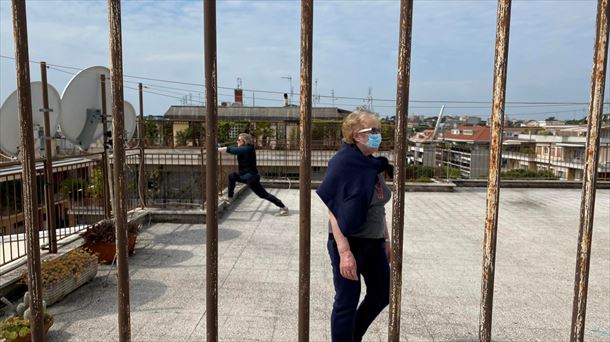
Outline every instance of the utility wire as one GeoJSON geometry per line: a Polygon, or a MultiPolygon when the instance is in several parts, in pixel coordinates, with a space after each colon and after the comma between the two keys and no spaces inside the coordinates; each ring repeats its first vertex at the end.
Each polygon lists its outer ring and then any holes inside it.
{"type": "MultiPolygon", "coordinates": [[[[571,102],[517,101],[506,101],[505,105],[531,105],[535,106],[568,105],[588,105],[588,102],[571,102]]],[[[480,104],[491,105],[491,101],[450,100],[410,100],[409,103],[426,103],[449,104],[480,104]]],[[[164,79],[128,75],[124,74],[124,78],[129,78],[174,84],[200,87],[204,87],[204,84],[200,83],[183,82],[164,79]]],[[[367,101],[366,97],[337,96],[323,95],[316,95],[322,98],[341,99],[350,100],[367,101]]],[[[283,94],[286,92],[280,91],[274,91],[258,89],[242,89],[246,92],[277,94],[283,94]]],[[[48,63],[47,65],[57,68],[61,68],[79,71],[84,69],[75,67],[48,63]]],[[[377,102],[391,102],[395,103],[395,99],[374,98],[373,100],[377,102]]],[[[14,57],[0,55],[0,58],[15,60],[14,57]]],[[[233,90],[235,88],[229,87],[217,87],[221,89],[233,90]]],[[[30,60],[30,62],[39,64],[39,61],[30,60]]],[[[295,93],[296,97],[301,95],[299,93],[295,93]]],[[[201,92],[195,89],[194,93],[201,92]]],[[[610,101],[603,104],[610,104],[610,101]]],[[[133,81],[124,81],[125,82],[135,82],[133,81]]]]}

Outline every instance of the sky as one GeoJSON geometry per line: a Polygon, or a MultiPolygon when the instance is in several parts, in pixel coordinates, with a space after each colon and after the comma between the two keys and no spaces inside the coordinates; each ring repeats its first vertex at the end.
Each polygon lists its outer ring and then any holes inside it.
{"type": "MultiPolygon", "coordinates": [[[[512,5],[505,114],[511,119],[583,118],[588,110],[597,2],[586,0],[516,0],[512,5]],[[557,104],[540,106],[539,102],[557,104]]],[[[445,105],[444,114],[489,117],[491,107],[497,2],[489,0],[466,1],[456,0],[414,0],[409,115],[438,115],[441,105],[445,105]]],[[[314,4],[313,70],[315,106],[335,106],[349,110],[368,104],[382,116],[395,116],[399,6],[399,0],[316,0],[314,4]]],[[[122,0],[123,62],[126,100],[138,107],[137,82],[145,85],[144,115],[163,115],[170,106],[182,104],[185,100],[196,105],[203,100],[203,1],[122,0]]],[[[282,93],[290,93],[291,82],[293,89],[292,103],[298,103],[300,68],[300,0],[217,0],[217,38],[219,101],[233,101],[232,89],[241,78],[245,105],[282,106],[282,93]]],[[[61,93],[77,70],[96,65],[109,66],[108,15],[106,0],[77,1],[27,0],[28,43],[30,60],[55,65],[48,70],[48,81],[61,93]]],[[[0,0],[0,101],[4,101],[16,88],[11,1],[0,0]]],[[[40,80],[40,65],[31,63],[31,81],[40,80]]]]}

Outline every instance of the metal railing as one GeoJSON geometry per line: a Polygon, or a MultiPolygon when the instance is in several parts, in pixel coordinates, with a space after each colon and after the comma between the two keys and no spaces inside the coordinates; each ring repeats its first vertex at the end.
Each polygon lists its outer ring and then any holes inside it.
{"type": "MultiPolygon", "coordinates": [[[[44,178],[44,166],[42,162],[38,162],[36,166],[36,183],[38,201],[39,205],[37,211],[40,246],[46,250],[51,244],[80,232],[88,226],[102,219],[104,215],[102,194],[101,190],[102,180],[99,175],[100,161],[89,154],[87,158],[73,158],[55,161],[53,167],[53,181],[50,189],[44,178]],[[55,212],[56,241],[50,241],[49,237],[45,192],[51,191],[53,200],[52,208],[55,212]]],[[[26,255],[25,240],[25,220],[23,211],[21,173],[21,167],[13,167],[0,170],[0,267],[26,255]]]]}

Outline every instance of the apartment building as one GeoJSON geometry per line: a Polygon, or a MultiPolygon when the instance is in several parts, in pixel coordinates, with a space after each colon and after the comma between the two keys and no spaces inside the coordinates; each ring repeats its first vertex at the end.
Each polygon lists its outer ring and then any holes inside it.
{"type": "MultiPolygon", "coordinates": [[[[582,180],[585,161],[587,125],[565,126],[548,126],[544,131],[533,134],[520,134],[518,139],[503,142],[502,165],[504,170],[519,169],[538,171],[543,170],[548,170],[562,180],[582,180]]],[[[598,168],[598,179],[610,179],[610,125],[601,128],[600,134],[600,142],[598,168]]]]}

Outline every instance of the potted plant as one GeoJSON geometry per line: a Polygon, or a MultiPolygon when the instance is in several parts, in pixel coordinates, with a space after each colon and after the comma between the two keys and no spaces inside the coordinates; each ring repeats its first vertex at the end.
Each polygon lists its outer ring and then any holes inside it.
{"type": "MultiPolygon", "coordinates": [[[[43,299],[49,306],[57,302],[76,289],[94,278],[97,273],[98,267],[98,262],[95,256],[81,248],[78,248],[56,258],[48,260],[44,260],[41,265],[42,282],[43,292],[43,299]]],[[[23,273],[21,282],[25,284],[27,279],[27,273],[23,273]]]]}
{"type": "MultiPolygon", "coordinates": [[[[85,242],[83,246],[97,256],[100,263],[108,264],[112,262],[116,253],[116,234],[114,221],[110,220],[103,220],[98,223],[94,224],[85,231],[80,234],[85,242]]],[[[134,253],[137,236],[140,228],[141,227],[134,223],[128,223],[127,227],[128,231],[128,246],[129,256],[134,253]]]]}
{"type": "MultiPolygon", "coordinates": [[[[9,309],[14,314],[0,322],[0,339],[9,342],[27,342],[31,340],[30,318],[30,297],[28,291],[24,295],[23,302],[15,306],[15,305],[3,297],[0,300],[6,304],[9,309]]],[[[45,335],[53,324],[54,321],[52,316],[46,312],[46,303],[43,299],[44,329],[44,333],[45,335]]]]}

